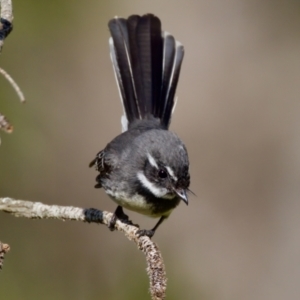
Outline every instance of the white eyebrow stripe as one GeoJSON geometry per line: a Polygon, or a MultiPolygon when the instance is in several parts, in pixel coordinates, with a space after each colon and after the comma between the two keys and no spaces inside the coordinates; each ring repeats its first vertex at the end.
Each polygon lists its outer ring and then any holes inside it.
{"type": "Polygon", "coordinates": [[[151,182],[147,179],[143,172],[138,172],[137,175],[137,177],[143,186],[146,188],[154,195],[158,198],[163,198],[168,192],[166,188],[163,188],[157,187],[151,182]]]}
{"type": "Polygon", "coordinates": [[[151,165],[157,169],[159,168],[154,158],[152,158],[154,157],[149,154],[151,153],[147,153],[148,160],[151,165]]]}
{"type": "Polygon", "coordinates": [[[179,179],[175,176],[175,175],[172,169],[170,168],[172,167],[166,166],[166,168],[170,176],[176,181],[179,179]]]}

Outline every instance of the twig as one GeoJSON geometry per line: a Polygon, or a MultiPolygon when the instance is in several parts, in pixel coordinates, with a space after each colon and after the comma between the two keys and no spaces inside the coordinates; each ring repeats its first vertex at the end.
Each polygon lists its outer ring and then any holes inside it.
{"type": "MultiPolygon", "coordinates": [[[[13,26],[12,25],[13,17],[12,4],[11,0],[0,0],[0,6],[1,10],[0,17],[0,54],[1,52],[5,38],[9,35],[12,30],[13,26]]],[[[21,90],[17,84],[13,79],[6,71],[1,68],[0,69],[0,73],[7,79],[14,89],[19,97],[21,102],[25,102],[25,98],[24,95],[21,90]]]]}
{"type": "MultiPolygon", "coordinates": [[[[9,133],[11,133],[13,131],[13,127],[12,126],[5,117],[6,116],[3,116],[0,112],[0,129],[1,129],[6,132],[9,133]]],[[[0,142],[1,144],[1,140],[0,142]]]]}
{"type": "Polygon", "coordinates": [[[25,102],[25,98],[23,93],[20,88],[14,80],[4,69],[0,68],[0,73],[4,76],[14,89],[17,94],[19,98],[22,103],[25,102]]]}
{"type": "Polygon", "coordinates": [[[0,270],[2,269],[3,265],[4,255],[10,250],[10,246],[8,244],[2,243],[0,241],[0,270]]]}
{"type": "Polygon", "coordinates": [[[12,5],[12,1],[10,0],[0,0],[1,8],[1,18],[8,20],[11,24],[13,20],[12,5]]]}
{"type": "Polygon", "coordinates": [[[0,53],[1,51],[3,46],[4,40],[12,30],[12,25],[13,17],[12,4],[11,0],[0,0],[0,6],[1,10],[0,17],[0,53]]]}
{"type": "MultiPolygon", "coordinates": [[[[11,198],[0,198],[0,210],[11,214],[17,217],[22,217],[34,219],[44,219],[73,220],[94,223],[109,225],[113,215],[112,213],[92,208],[86,209],[68,206],[48,205],[38,202],[33,202],[20,200],[16,200],[11,198]]],[[[121,221],[117,220],[116,222],[115,229],[124,233],[127,238],[132,241],[135,242],[139,249],[145,254],[147,265],[147,271],[150,283],[150,292],[153,300],[161,300],[165,299],[166,283],[166,278],[165,269],[162,256],[157,246],[149,237],[145,236],[140,237],[137,235],[138,227],[122,223],[121,221]]]]}
{"type": "MultiPolygon", "coordinates": [[[[9,35],[12,30],[13,26],[12,25],[13,18],[12,1],[10,0],[0,0],[0,53],[1,53],[5,38],[9,35]]],[[[21,102],[25,102],[25,98],[20,88],[10,75],[4,70],[0,67],[0,72],[6,79],[11,85],[16,92],[21,102]]],[[[0,115],[0,130],[4,130],[6,132],[11,133],[13,129],[13,127],[1,113],[0,115]]],[[[1,139],[0,142],[1,144],[1,139]]]]}

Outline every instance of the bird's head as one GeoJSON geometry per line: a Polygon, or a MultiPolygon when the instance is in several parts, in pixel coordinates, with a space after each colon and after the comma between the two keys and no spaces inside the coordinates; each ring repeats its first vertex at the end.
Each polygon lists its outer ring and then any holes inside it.
{"type": "Polygon", "coordinates": [[[152,145],[146,149],[141,145],[138,150],[141,155],[140,167],[137,173],[137,178],[140,184],[157,198],[170,199],[179,198],[188,204],[188,200],[187,193],[190,182],[189,167],[188,155],[185,146],[175,134],[165,130],[151,130],[148,134],[141,138],[142,144],[152,145]]]}

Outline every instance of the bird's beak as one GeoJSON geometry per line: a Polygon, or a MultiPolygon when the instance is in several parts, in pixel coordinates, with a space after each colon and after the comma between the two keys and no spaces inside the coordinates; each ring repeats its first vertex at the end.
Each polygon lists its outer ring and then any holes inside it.
{"type": "Polygon", "coordinates": [[[177,189],[179,190],[175,190],[175,193],[179,196],[177,197],[181,197],[179,198],[184,201],[187,206],[188,204],[188,200],[187,191],[184,189],[177,189]]]}

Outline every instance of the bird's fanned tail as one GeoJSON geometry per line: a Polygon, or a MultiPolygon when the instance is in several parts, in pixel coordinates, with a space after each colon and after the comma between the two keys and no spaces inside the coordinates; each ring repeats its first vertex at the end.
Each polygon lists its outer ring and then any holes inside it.
{"type": "Polygon", "coordinates": [[[126,122],[130,125],[135,119],[146,119],[151,115],[160,119],[162,127],[167,129],[169,126],[174,105],[174,99],[184,52],[183,46],[170,34],[161,30],[161,22],[157,17],[151,14],[141,16],[134,15],[126,19],[116,17],[109,22],[109,28],[111,33],[110,44],[111,57],[126,119],[123,123],[123,130],[127,130],[126,126],[126,122]]]}

